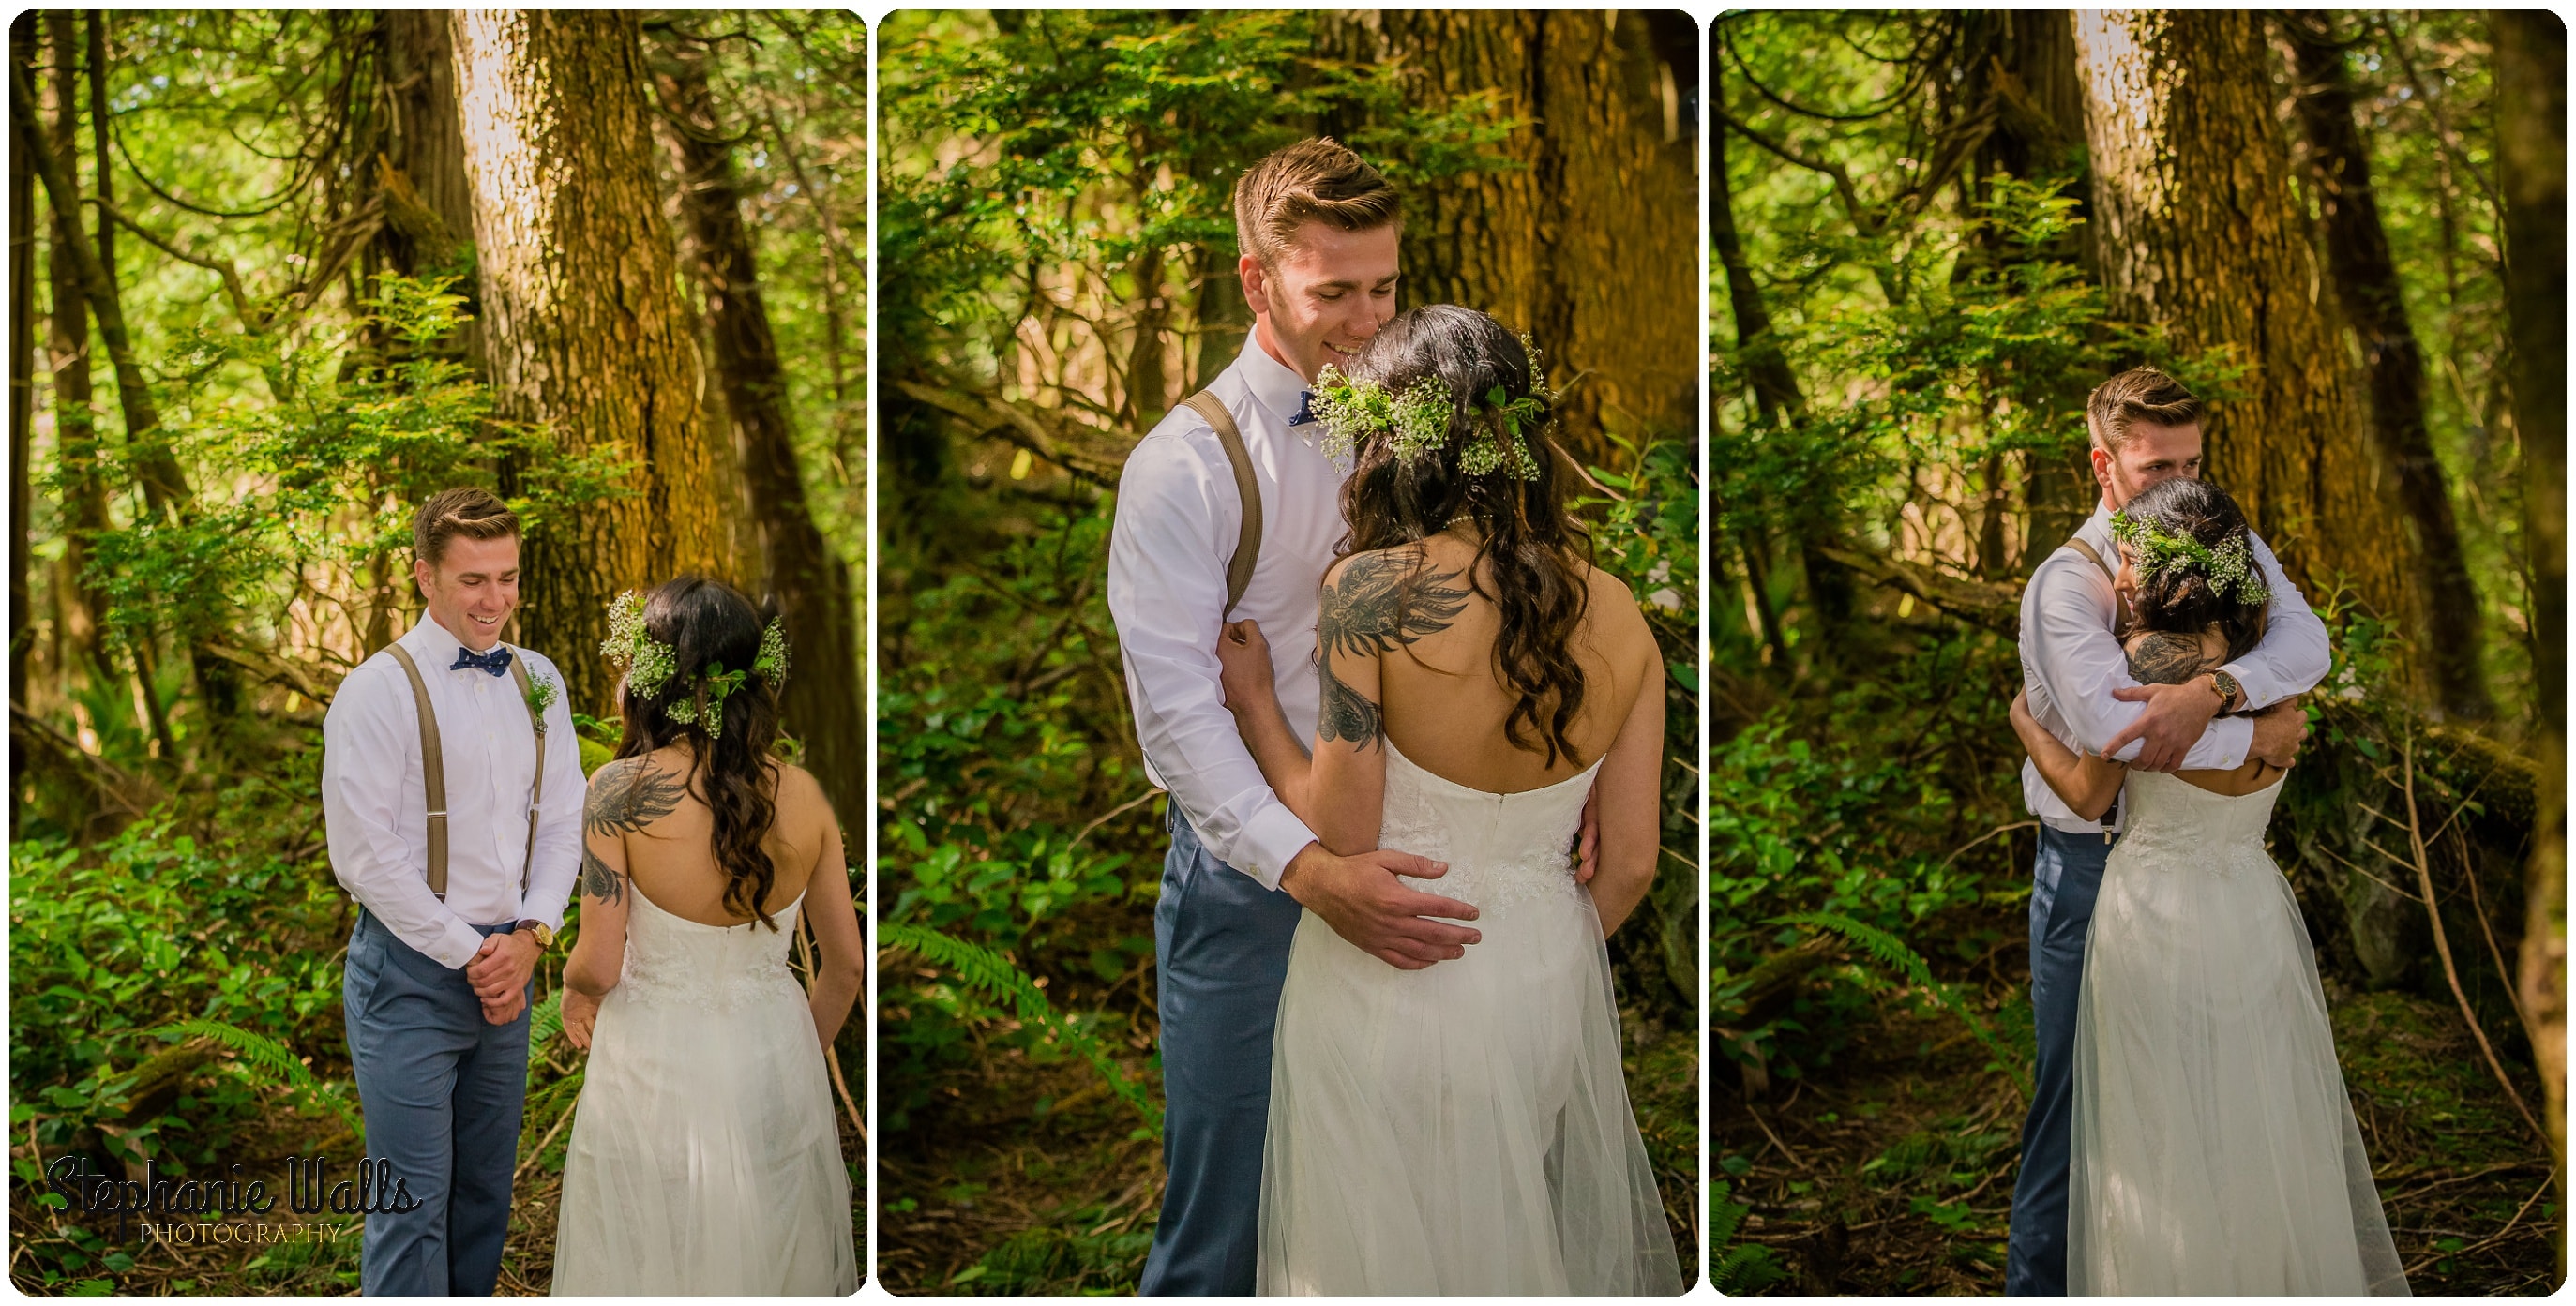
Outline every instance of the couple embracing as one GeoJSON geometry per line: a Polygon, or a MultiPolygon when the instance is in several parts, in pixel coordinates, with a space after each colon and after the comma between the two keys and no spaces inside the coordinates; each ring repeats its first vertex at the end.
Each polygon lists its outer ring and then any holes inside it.
{"type": "Polygon", "coordinates": [[[1481,313],[1445,304],[1394,313],[1401,211],[1391,186],[1349,149],[1312,139],[1264,158],[1235,187],[1240,277],[1257,322],[1238,359],[1138,445],[1121,479],[1107,587],[1144,757],[1169,801],[1170,843],[1156,916],[1168,1184],[1141,1291],[1168,1295],[1675,1294],[1684,1288],[1661,1201],[1628,1103],[1605,938],[1646,896],[1657,860],[1665,687],[1659,652],[1629,590],[1588,563],[1588,542],[1565,512],[1565,463],[1548,439],[1553,406],[1533,346],[1481,313]]]}
{"type": "Polygon", "coordinates": [[[2087,411],[2101,505],[2074,537],[2035,568],[2021,607],[2024,689],[2009,714],[2028,755],[2023,790],[2040,827],[2029,921],[2038,1066],[2011,1217],[2006,1289],[2008,1295],[2405,1295],[2408,1291],[2340,1072],[2314,954],[2290,887],[2264,847],[2266,825],[2306,726],[2298,700],[2327,675],[2330,637],[2228,494],[2201,479],[2203,404],[2170,376],[2142,367],[2113,378],[2092,394],[2087,411]]]}
{"type": "Polygon", "coordinates": [[[851,1293],[858,1284],[849,1194],[824,1057],[862,987],[864,957],[836,819],[812,776],[772,757],[787,653],[781,628],[730,587],[689,576],[617,601],[602,655],[621,672],[619,754],[585,782],[561,675],[545,656],[499,639],[518,602],[520,533],[516,516],[488,491],[455,488],[431,497],[414,517],[415,578],[427,612],[408,633],[349,673],[326,715],[322,791],[334,874],[361,907],[346,953],[343,1012],[371,1157],[388,1164],[416,1204],[366,1217],[360,1286],[367,1295],[491,1295],[498,1277],[519,1159],[534,979],[579,881],[581,928],[562,969],[562,1027],[589,1054],[568,1147],[555,1234],[553,1292],[566,1295],[851,1293]],[[818,954],[810,993],[786,963],[801,915],[818,954]]]}

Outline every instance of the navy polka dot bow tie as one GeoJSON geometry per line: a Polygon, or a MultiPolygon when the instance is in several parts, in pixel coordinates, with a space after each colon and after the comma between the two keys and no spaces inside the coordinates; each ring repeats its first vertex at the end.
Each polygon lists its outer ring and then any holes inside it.
{"type": "Polygon", "coordinates": [[[451,665],[450,670],[463,669],[470,667],[482,670],[496,678],[506,673],[512,658],[511,650],[506,646],[497,645],[490,652],[479,655],[460,647],[456,661],[451,665]]]}
{"type": "Polygon", "coordinates": [[[1315,397],[1315,392],[1311,390],[1303,390],[1301,395],[1299,408],[1288,424],[1292,427],[1299,425],[1312,423],[1318,420],[1312,409],[1312,402],[1315,397]]]}

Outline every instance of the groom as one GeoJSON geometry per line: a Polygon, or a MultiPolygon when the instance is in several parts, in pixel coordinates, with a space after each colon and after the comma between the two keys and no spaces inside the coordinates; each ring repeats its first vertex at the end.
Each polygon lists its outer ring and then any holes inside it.
{"type": "Polygon", "coordinates": [[[1313,663],[1321,579],[1344,528],[1338,501],[1344,470],[1321,451],[1321,428],[1306,411],[1306,389],[1324,365],[1348,361],[1395,313],[1400,211],[1392,186],[1357,154],[1329,140],[1309,139],[1267,156],[1239,178],[1234,197],[1243,291],[1257,322],[1238,359],[1189,404],[1175,409],[1135,448],[1122,474],[1110,550],[1108,591],[1142,750],[1152,779],[1170,792],[1170,842],[1156,915],[1158,1002],[1166,1094],[1166,1196],[1140,1289],[1146,1295],[1251,1295],[1274,1022],[1300,908],[1314,911],[1347,941],[1396,967],[1415,970],[1462,956],[1479,932],[1427,916],[1474,920],[1473,906],[1404,888],[1395,876],[1437,877],[1446,867],[1396,851],[1336,857],[1268,787],[1224,706],[1215,651],[1221,622],[1254,618],[1269,635],[1280,701],[1294,727],[1311,735],[1320,691],[1313,663]]]}
{"type": "Polygon", "coordinates": [[[586,787],[560,674],[543,656],[498,642],[518,600],[520,527],[514,514],[489,491],[458,487],[430,497],[414,516],[415,579],[428,611],[407,634],[348,674],[326,714],[322,790],[333,873],[362,907],[347,950],[343,995],[346,1035],[363,1107],[368,1156],[389,1164],[415,1204],[365,1218],[361,1286],[366,1295],[491,1295],[507,1229],[527,1069],[531,973],[560,923],[582,858],[580,814],[586,787]]]}
{"type": "MultiPolygon", "coordinates": [[[[2102,491],[2101,504],[2074,536],[2035,568],[2022,598],[2020,648],[2028,707],[2038,722],[2070,747],[2155,771],[2234,769],[2253,756],[2285,768],[2293,762],[2306,722],[2296,700],[2326,676],[2332,653],[2327,632],[2259,537],[2251,548],[2271,595],[2262,642],[2243,659],[2179,685],[2141,685],[2130,675],[2116,628],[2134,581],[2111,534],[2110,517],[2143,489],[2165,479],[2201,476],[2203,403],[2176,380],[2152,368],[2136,368],[2104,382],[2087,401],[2093,471],[2102,491]]],[[[2034,1088],[2011,1215],[2005,1286],[2006,1295],[2065,1295],[2073,1046],[2085,944],[2096,895],[2118,826],[2119,808],[2105,824],[2079,818],[2026,761],[2023,773],[2025,803],[2040,823],[2030,914],[2032,992],[2037,1048],[2034,1088]]]]}

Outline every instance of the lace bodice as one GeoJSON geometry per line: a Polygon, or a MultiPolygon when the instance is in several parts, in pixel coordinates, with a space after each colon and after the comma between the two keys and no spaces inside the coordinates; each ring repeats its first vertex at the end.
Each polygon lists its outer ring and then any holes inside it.
{"type": "Polygon", "coordinates": [[[712,1012],[732,1011],[749,1004],[782,998],[802,1004],[805,994],[786,964],[798,920],[802,895],[784,909],[772,913],[777,931],[756,921],[723,928],[689,920],[660,908],[638,891],[632,891],[620,992],[631,1001],[657,1006],[684,1006],[712,1012]]]}
{"type": "Polygon", "coordinates": [[[1579,774],[1543,788],[1505,795],[1467,788],[1421,769],[1386,740],[1387,767],[1379,846],[1449,863],[1447,875],[1436,879],[1402,877],[1407,887],[1470,903],[1487,915],[1513,904],[1545,897],[1581,897],[1570,849],[1580,827],[1583,807],[1601,761],[1579,774]]]}
{"type": "Polygon", "coordinates": [[[2219,870],[2248,855],[2265,858],[2264,835],[2281,786],[2278,782],[2251,794],[2231,796],[2210,792],[2171,775],[2134,770],[2127,774],[2123,796],[2125,808],[2120,848],[2134,856],[2150,852],[2183,854],[2219,870]]]}

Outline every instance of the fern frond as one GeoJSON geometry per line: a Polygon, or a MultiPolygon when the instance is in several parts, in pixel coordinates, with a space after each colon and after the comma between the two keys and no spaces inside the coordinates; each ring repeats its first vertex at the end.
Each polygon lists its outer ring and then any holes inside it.
{"type": "Polygon", "coordinates": [[[1022,1020],[1043,1030],[1051,1040],[1082,1055],[1104,1079],[1113,1092],[1145,1118],[1156,1137],[1162,1133],[1162,1110],[1147,1091],[1128,1077],[1099,1040],[1057,1012],[1031,978],[1007,958],[990,949],[919,926],[899,923],[882,923],[877,927],[880,948],[904,948],[949,971],[956,980],[1007,1002],[1022,1020]]]}
{"type": "Polygon", "coordinates": [[[561,1032],[563,1026],[561,1012],[562,990],[558,988],[534,1009],[531,1018],[529,1041],[531,1060],[536,1059],[537,1051],[561,1032]]]}
{"type": "Polygon", "coordinates": [[[285,1088],[332,1111],[353,1133],[363,1133],[360,1117],[339,1089],[321,1083],[292,1051],[276,1041],[225,1022],[194,1017],[146,1031],[147,1036],[174,1042],[203,1037],[225,1047],[258,1078],[285,1088]]]}
{"type": "Polygon", "coordinates": [[[1833,912],[1800,912],[1776,918],[1772,923],[1794,924],[1824,930],[1850,940],[1883,965],[1900,973],[1907,981],[1930,995],[1938,1006],[1956,1016],[2009,1074],[2026,1099],[2031,1091],[2027,1073],[2027,1058],[2011,1048],[1971,1009],[1955,987],[1933,976],[1926,961],[1901,939],[1881,929],[1833,912]]]}

